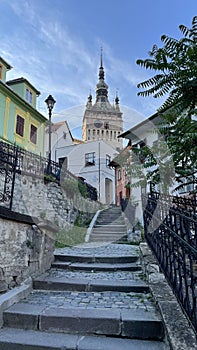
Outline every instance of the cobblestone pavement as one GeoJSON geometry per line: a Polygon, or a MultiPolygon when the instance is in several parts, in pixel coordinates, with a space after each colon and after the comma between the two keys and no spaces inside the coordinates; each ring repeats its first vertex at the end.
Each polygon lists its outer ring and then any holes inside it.
{"type": "Polygon", "coordinates": [[[101,280],[101,279],[105,281],[110,280],[110,281],[114,280],[121,281],[119,280],[126,281],[137,280],[142,279],[143,276],[141,271],[135,272],[126,271],[104,272],[93,272],[79,271],[75,271],[75,272],[58,269],[52,269],[46,273],[45,276],[58,278],[64,277],[70,279],[80,279],[97,280],[101,280]]]}
{"type": "MultiPolygon", "coordinates": [[[[23,302],[35,305],[42,305],[47,308],[52,308],[56,307],[65,308],[74,308],[97,309],[101,308],[114,309],[142,309],[146,311],[153,311],[155,306],[150,293],[139,293],[129,292],[129,293],[114,291],[90,292],[68,291],[52,291],[34,290],[23,302]]],[[[50,277],[70,279],[81,279],[111,281],[127,281],[138,280],[142,278],[142,272],[121,271],[107,272],[69,271],[53,268],[49,270],[44,276],[50,277]]],[[[69,248],[63,248],[55,250],[55,254],[94,256],[110,256],[114,257],[121,256],[129,256],[138,255],[139,251],[137,246],[133,246],[124,244],[113,244],[98,246],[84,244],[86,245],[69,248]]]]}
{"type": "Polygon", "coordinates": [[[98,243],[92,243],[94,244],[89,243],[91,244],[85,244],[69,248],[69,247],[62,248],[55,250],[55,254],[77,255],[81,255],[86,256],[86,255],[97,256],[131,256],[138,254],[139,254],[139,248],[136,246],[129,245],[125,244],[110,244],[106,245],[103,244],[98,246],[98,243]]]}
{"type": "Polygon", "coordinates": [[[155,307],[150,294],[140,293],[127,293],[107,291],[105,292],[88,292],[66,291],[62,292],[40,291],[34,291],[31,295],[22,301],[22,303],[27,303],[33,305],[42,305],[46,308],[74,308],[97,309],[101,308],[124,309],[139,309],[147,311],[153,311],[155,307]]]}

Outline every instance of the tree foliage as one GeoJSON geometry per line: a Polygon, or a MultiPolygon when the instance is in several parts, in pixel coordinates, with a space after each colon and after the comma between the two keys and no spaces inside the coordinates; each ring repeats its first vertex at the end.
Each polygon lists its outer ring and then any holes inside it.
{"type": "MultiPolygon", "coordinates": [[[[181,24],[179,28],[183,36],[180,40],[163,35],[160,37],[163,45],[160,49],[156,44],[149,53],[149,58],[144,60],[138,59],[136,63],[143,68],[156,72],[156,75],[138,84],[139,91],[138,95],[143,97],[152,96],[155,98],[166,96],[166,99],[158,110],[158,114],[161,114],[163,122],[159,128],[160,137],[165,139],[170,154],[164,156],[159,148],[158,153],[163,156],[158,160],[152,153],[152,150],[147,147],[142,150],[134,150],[135,153],[144,152],[146,157],[146,161],[143,166],[150,169],[146,175],[146,180],[151,180],[156,183],[161,182],[161,169],[166,167],[167,173],[172,165],[172,161],[175,171],[175,179],[179,184],[177,188],[183,186],[183,181],[189,183],[193,182],[197,183],[196,175],[197,173],[197,80],[197,16],[193,17],[191,29],[181,24]]],[[[162,172],[167,176],[166,171],[162,172]]]]}

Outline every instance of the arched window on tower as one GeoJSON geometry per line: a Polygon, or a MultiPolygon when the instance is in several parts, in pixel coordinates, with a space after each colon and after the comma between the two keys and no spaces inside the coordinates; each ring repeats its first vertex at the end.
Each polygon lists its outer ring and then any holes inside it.
{"type": "Polygon", "coordinates": [[[104,125],[104,127],[107,131],[109,128],[109,122],[105,122],[104,125]]]}

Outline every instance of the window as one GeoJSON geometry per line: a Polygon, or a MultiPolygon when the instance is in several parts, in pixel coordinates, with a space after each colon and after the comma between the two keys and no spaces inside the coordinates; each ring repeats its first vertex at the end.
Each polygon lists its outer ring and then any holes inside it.
{"type": "Polygon", "coordinates": [[[28,89],[26,89],[26,100],[30,103],[32,104],[32,92],[28,89]]]}
{"type": "Polygon", "coordinates": [[[109,167],[109,164],[111,160],[111,157],[108,155],[106,155],[106,166],[109,167]]]}
{"type": "Polygon", "coordinates": [[[19,115],[17,115],[16,124],[16,133],[22,137],[24,136],[24,122],[25,122],[24,118],[23,118],[19,115]]]}
{"type": "Polygon", "coordinates": [[[109,122],[105,122],[104,124],[104,128],[107,129],[109,129],[109,122]]]}
{"type": "Polygon", "coordinates": [[[121,170],[120,168],[118,171],[118,181],[120,181],[122,177],[121,170]]]}
{"type": "Polygon", "coordinates": [[[85,156],[85,166],[91,166],[95,165],[95,152],[90,152],[92,153],[86,153],[85,156]]]}
{"type": "Polygon", "coordinates": [[[2,79],[2,72],[3,68],[1,64],[0,66],[0,79],[2,79]]]}
{"type": "Polygon", "coordinates": [[[33,125],[31,123],[30,132],[30,141],[35,144],[37,143],[37,128],[33,125]]]}
{"type": "Polygon", "coordinates": [[[60,168],[62,168],[63,165],[64,170],[67,170],[68,168],[68,158],[67,157],[63,157],[58,159],[60,168]]]}

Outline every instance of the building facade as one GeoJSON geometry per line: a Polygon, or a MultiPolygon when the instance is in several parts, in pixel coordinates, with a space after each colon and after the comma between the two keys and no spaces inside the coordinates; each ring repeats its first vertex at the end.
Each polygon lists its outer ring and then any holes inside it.
{"type": "Polygon", "coordinates": [[[115,199],[116,197],[115,203],[117,206],[121,206],[123,202],[123,201],[128,200],[126,201],[130,200],[131,194],[131,190],[130,186],[131,182],[131,176],[130,172],[131,166],[131,148],[130,141],[127,146],[110,162],[110,166],[112,166],[115,170],[115,199]]]}
{"type": "Polygon", "coordinates": [[[101,53],[99,73],[99,80],[96,86],[96,99],[95,103],[92,103],[92,94],[89,95],[83,119],[82,136],[83,141],[89,141],[102,140],[108,143],[114,148],[118,150],[122,149],[122,140],[118,136],[122,133],[123,129],[123,125],[122,114],[120,110],[119,101],[118,95],[117,97],[116,95],[115,102],[113,105],[109,102],[108,95],[108,86],[105,82],[104,76],[104,72],[102,56],[102,51],[101,53]]]}
{"type": "Polygon", "coordinates": [[[47,120],[36,108],[37,97],[41,94],[26,78],[20,78],[6,81],[6,73],[12,68],[4,59],[0,57],[0,140],[14,144],[15,144],[35,154],[44,155],[44,131],[47,120]]]}
{"type": "MultiPolygon", "coordinates": [[[[105,142],[101,140],[102,141],[89,141],[79,144],[75,144],[57,149],[57,157],[59,161],[63,160],[62,165],[62,174],[64,173],[64,169],[69,171],[76,176],[82,178],[86,182],[97,189],[97,197],[100,202],[104,204],[115,204],[115,172],[113,168],[109,166],[110,161],[113,159],[116,153],[114,149],[110,145],[105,142]]],[[[63,182],[63,177],[59,180],[63,182]]]]}

